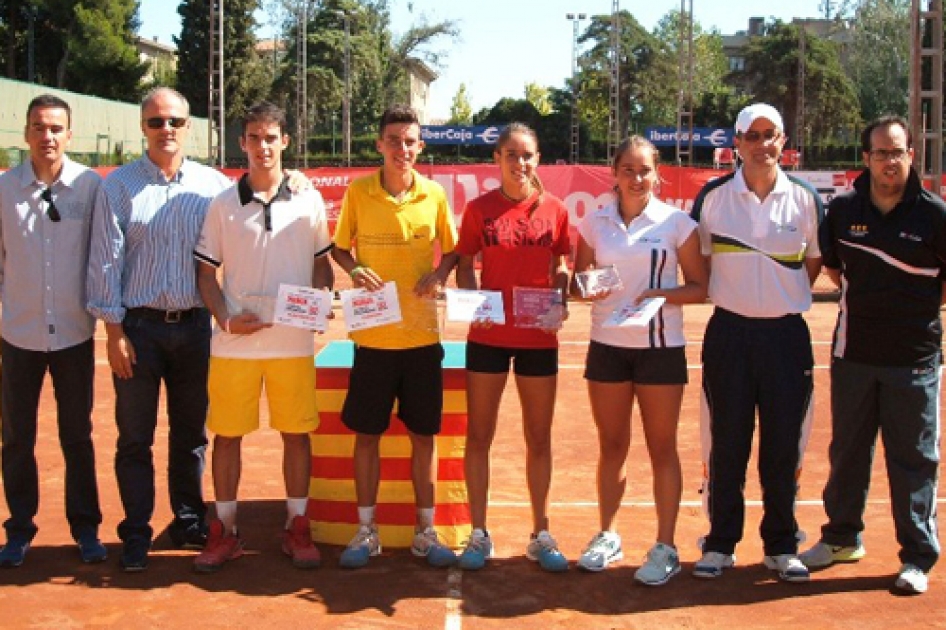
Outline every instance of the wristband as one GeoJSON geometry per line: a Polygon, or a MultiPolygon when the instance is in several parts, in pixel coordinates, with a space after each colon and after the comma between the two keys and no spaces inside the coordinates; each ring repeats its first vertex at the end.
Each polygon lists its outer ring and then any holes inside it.
{"type": "Polygon", "coordinates": [[[353,268],[352,269],[349,273],[350,277],[354,280],[357,275],[362,272],[365,268],[362,266],[358,265],[353,268]]]}

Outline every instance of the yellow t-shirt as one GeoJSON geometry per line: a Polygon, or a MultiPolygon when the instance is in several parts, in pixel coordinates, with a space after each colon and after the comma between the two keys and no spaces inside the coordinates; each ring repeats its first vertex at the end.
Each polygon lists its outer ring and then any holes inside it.
{"type": "Polygon", "coordinates": [[[398,201],[382,188],[379,171],[353,181],[346,191],[335,233],[335,246],[352,252],[358,264],[373,269],[383,280],[396,282],[402,317],[402,322],[354,332],[350,335],[355,344],[378,349],[408,349],[437,343],[440,339],[435,299],[416,297],[413,291],[419,279],[434,269],[435,242],[443,254],[452,252],[458,240],[452,212],[442,187],[414,171],[412,188],[398,201]]]}

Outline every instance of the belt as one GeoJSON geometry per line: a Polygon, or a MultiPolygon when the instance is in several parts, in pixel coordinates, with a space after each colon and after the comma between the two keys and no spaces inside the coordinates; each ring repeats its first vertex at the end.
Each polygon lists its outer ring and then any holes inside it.
{"type": "Polygon", "coordinates": [[[142,307],[128,308],[126,311],[126,316],[153,321],[175,324],[196,319],[206,313],[206,309],[202,308],[194,308],[183,310],[165,310],[142,307]]]}

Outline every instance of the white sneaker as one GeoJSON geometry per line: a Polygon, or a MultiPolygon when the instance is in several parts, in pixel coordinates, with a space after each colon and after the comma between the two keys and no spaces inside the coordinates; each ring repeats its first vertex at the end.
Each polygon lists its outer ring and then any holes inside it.
{"type": "Polygon", "coordinates": [[[563,572],[568,570],[568,561],[558,548],[557,543],[553,537],[545,529],[535,534],[533,534],[527,547],[526,554],[527,558],[538,563],[543,570],[550,572],[563,572]]]}
{"type": "Polygon", "coordinates": [[[907,563],[901,567],[895,582],[895,587],[902,592],[912,594],[921,594],[926,592],[928,588],[928,576],[921,569],[914,565],[907,563]]]}
{"type": "Polygon", "coordinates": [[[415,533],[412,544],[411,550],[413,555],[419,557],[425,557],[431,566],[443,568],[451,566],[456,563],[456,556],[452,550],[444,545],[439,539],[437,532],[431,525],[424,529],[415,533]]]}
{"type": "Polygon", "coordinates": [[[635,573],[635,580],[649,586],[658,586],[664,584],[681,570],[678,554],[675,548],[658,542],[650,550],[645,558],[645,562],[635,573]]]}
{"type": "Polygon", "coordinates": [[[459,558],[458,564],[460,568],[466,570],[477,570],[482,569],[485,565],[487,560],[493,556],[493,543],[488,533],[484,529],[474,528],[459,558]]]}
{"type": "Polygon", "coordinates": [[[832,545],[822,542],[818,542],[809,549],[798,556],[801,562],[810,569],[826,568],[836,563],[850,563],[859,561],[867,554],[863,545],[849,546],[840,546],[832,545]]]}
{"type": "Polygon", "coordinates": [[[784,581],[794,583],[808,582],[810,578],[809,570],[796,554],[782,554],[778,555],[772,556],[765,555],[763,561],[765,566],[770,569],[778,572],[778,577],[784,581]]]}
{"type": "Polygon", "coordinates": [[[622,542],[619,534],[609,531],[601,531],[593,537],[582,553],[577,563],[580,568],[589,571],[596,572],[604,570],[609,564],[623,559],[622,542]]]}
{"type": "Polygon", "coordinates": [[[708,551],[703,554],[701,559],[694,565],[693,576],[698,578],[711,579],[717,578],[721,576],[724,569],[734,567],[737,557],[733,554],[726,554],[712,551],[708,551]]]}
{"type": "Polygon", "coordinates": [[[340,565],[344,568],[360,568],[367,565],[369,557],[379,555],[382,549],[377,528],[373,526],[365,525],[361,525],[358,531],[340,557],[340,565]]]}

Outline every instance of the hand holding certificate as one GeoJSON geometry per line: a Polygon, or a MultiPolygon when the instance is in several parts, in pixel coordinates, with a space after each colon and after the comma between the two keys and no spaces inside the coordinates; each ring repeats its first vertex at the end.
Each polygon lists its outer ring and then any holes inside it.
{"type": "Polygon", "coordinates": [[[622,290],[623,284],[616,268],[613,264],[605,267],[594,269],[590,269],[575,274],[575,279],[583,298],[593,299],[597,297],[604,297],[612,292],[622,290]]]}
{"type": "Polygon", "coordinates": [[[349,332],[401,322],[402,318],[399,300],[395,282],[386,282],[380,290],[372,291],[365,289],[348,289],[340,292],[346,328],[349,332]]]}
{"type": "Polygon", "coordinates": [[[446,289],[446,316],[448,321],[457,322],[488,322],[496,324],[505,324],[505,316],[501,291],[487,291],[452,289],[446,289]]]}
{"type": "Polygon", "coordinates": [[[331,293],[327,290],[295,285],[280,284],[275,304],[274,323],[321,332],[325,332],[327,328],[327,320],[332,309],[331,293]]]}

